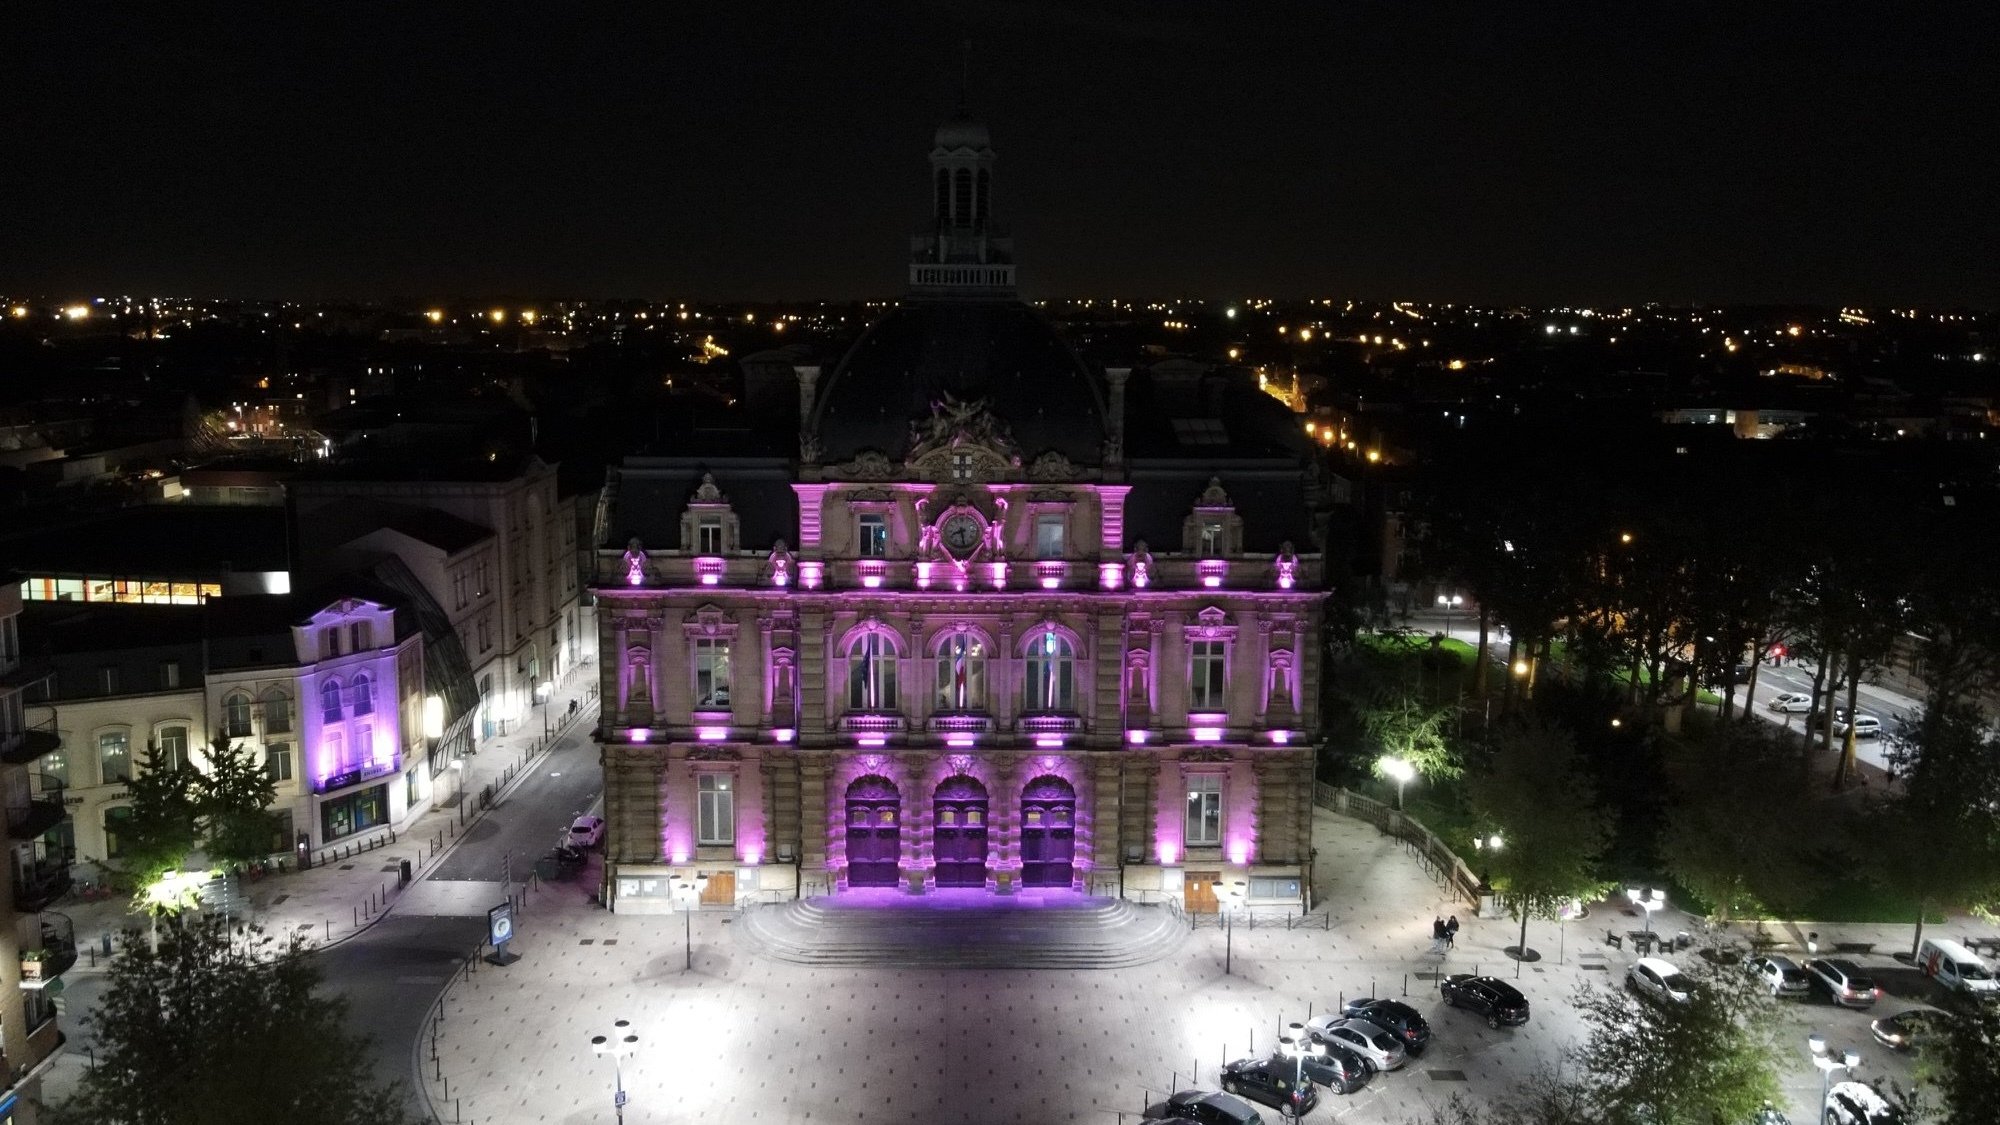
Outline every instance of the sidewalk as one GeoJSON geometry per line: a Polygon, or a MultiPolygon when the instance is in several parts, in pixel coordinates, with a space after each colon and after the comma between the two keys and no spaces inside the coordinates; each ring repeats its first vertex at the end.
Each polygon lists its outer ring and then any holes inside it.
{"type": "MultiPolygon", "coordinates": [[[[392,832],[370,833],[351,853],[306,870],[241,879],[237,887],[250,906],[247,920],[278,940],[291,933],[303,934],[315,948],[339,943],[368,928],[399,900],[400,862],[411,862],[414,886],[489,809],[480,807],[479,795],[491,785],[496,808],[504,792],[555,739],[575,731],[591,731],[596,720],[594,665],[583,665],[567,689],[559,688],[548,705],[551,717],[561,717],[546,741],[538,720],[513,733],[497,736],[464,760],[462,774],[464,800],[428,809],[392,832]],[[580,705],[573,716],[567,713],[572,699],[580,705]]],[[[68,916],[74,924],[80,959],[64,976],[100,974],[106,971],[106,949],[122,947],[124,930],[147,930],[147,915],[130,911],[130,899],[122,895],[87,902],[69,898],[51,908],[68,916]]],[[[452,798],[457,796],[442,775],[440,789],[452,798]]]]}

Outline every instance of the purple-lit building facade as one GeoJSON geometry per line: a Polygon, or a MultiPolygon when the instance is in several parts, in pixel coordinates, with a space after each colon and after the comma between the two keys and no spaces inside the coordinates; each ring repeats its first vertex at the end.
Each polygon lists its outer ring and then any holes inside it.
{"type": "Polygon", "coordinates": [[[786,370],[788,449],[628,458],[608,482],[600,519],[597,576],[609,904],[627,913],[672,909],[679,881],[704,874],[709,903],[876,886],[923,893],[956,886],[1008,893],[1046,888],[1181,899],[1200,910],[1238,880],[1253,901],[1296,901],[1309,860],[1313,746],[1317,739],[1323,574],[1309,514],[1308,450],[1281,406],[1247,388],[1085,363],[1037,312],[1015,299],[1012,244],[988,216],[993,156],[983,125],[958,119],[939,129],[931,158],[936,211],[912,243],[911,297],[869,329],[828,374],[809,364],[786,370]]]}

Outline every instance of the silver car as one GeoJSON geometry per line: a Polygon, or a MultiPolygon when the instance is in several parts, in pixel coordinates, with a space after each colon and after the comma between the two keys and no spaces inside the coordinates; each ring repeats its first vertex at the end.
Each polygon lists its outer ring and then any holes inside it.
{"type": "Polygon", "coordinates": [[[1407,1051],[1401,1039],[1367,1020],[1322,1015],[1307,1024],[1311,1037],[1328,1043],[1346,1047],[1360,1055],[1375,1070],[1384,1072],[1401,1068],[1407,1061],[1407,1051]]]}
{"type": "Polygon", "coordinates": [[[1769,710],[1781,713],[1804,713],[1812,710],[1812,695],[1804,692],[1782,692],[1774,696],[1767,705],[1769,710]]]}
{"type": "Polygon", "coordinates": [[[1752,958],[1745,963],[1746,970],[1755,976],[1777,997],[1803,998],[1810,993],[1810,980],[1804,969],[1787,957],[1775,955],[1752,958]]]}

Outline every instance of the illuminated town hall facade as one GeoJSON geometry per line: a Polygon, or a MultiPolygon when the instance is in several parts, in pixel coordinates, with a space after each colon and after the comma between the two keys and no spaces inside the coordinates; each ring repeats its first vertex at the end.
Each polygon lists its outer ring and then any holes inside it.
{"type": "Polygon", "coordinates": [[[608,904],[624,912],[667,911],[700,874],[704,902],[727,903],[879,886],[919,894],[959,887],[1010,895],[1048,888],[1182,900],[1199,910],[1240,880],[1253,901],[1296,902],[1308,863],[1320,658],[1321,556],[1311,548],[1306,455],[1280,439],[1251,440],[1258,424],[1170,368],[1088,368],[1039,314],[1013,297],[1012,243],[988,217],[993,155],[983,126],[959,119],[940,127],[932,153],[935,217],[913,241],[909,298],[869,329],[830,373],[805,365],[782,368],[788,429],[782,454],[631,457],[611,475],[600,515],[597,577],[608,904]]]}

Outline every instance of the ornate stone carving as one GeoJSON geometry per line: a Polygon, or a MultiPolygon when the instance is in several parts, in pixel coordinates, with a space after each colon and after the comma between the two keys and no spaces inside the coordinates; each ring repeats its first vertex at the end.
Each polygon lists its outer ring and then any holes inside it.
{"type": "Polygon", "coordinates": [[[635,536],[629,540],[623,556],[627,585],[638,586],[644,583],[649,562],[649,558],[639,538],[635,536]]]}
{"type": "Polygon", "coordinates": [[[864,450],[848,463],[830,468],[833,476],[860,481],[887,480],[894,479],[898,474],[897,466],[885,455],[875,450],[864,450]]]}
{"type": "Polygon", "coordinates": [[[700,762],[733,762],[742,760],[742,755],[738,750],[727,747],[703,745],[689,748],[686,754],[686,760],[700,762]]]}
{"type": "Polygon", "coordinates": [[[789,586],[796,569],[796,557],[789,551],[787,541],[781,538],[776,541],[768,561],[772,581],[774,585],[789,586]]]}
{"type": "Polygon", "coordinates": [[[692,498],[692,503],[705,504],[727,504],[727,499],[715,483],[711,474],[704,473],[699,484],[692,498]]]}
{"type": "Polygon", "coordinates": [[[1222,486],[1219,477],[1211,477],[1210,482],[1197,500],[1197,508],[1233,508],[1233,502],[1222,486]]]}
{"type": "Polygon", "coordinates": [[[1282,589],[1291,589],[1296,584],[1299,567],[1299,561],[1291,541],[1287,540],[1282,543],[1278,553],[1274,560],[1274,568],[1278,585],[1282,589]]]}
{"type": "Polygon", "coordinates": [[[1188,749],[1180,753],[1179,760],[1183,763],[1226,763],[1233,761],[1233,755],[1231,751],[1219,749],[1188,749]]]}
{"type": "Polygon", "coordinates": [[[929,417],[912,420],[910,432],[912,443],[906,457],[907,462],[913,463],[938,450],[965,445],[977,446],[994,452],[1011,465],[1019,465],[1019,452],[1004,421],[991,413],[985,399],[961,400],[946,392],[942,400],[931,403],[929,417]]]}
{"type": "Polygon", "coordinates": [[[1051,450],[1041,454],[1028,466],[1027,475],[1030,480],[1039,481],[1065,481],[1074,479],[1077,475],[1075,467],[1065,455],[1058,451],[1051,450]]]}
{"type": "Polygon", "coordinates": [[[1136,542],[1132,553],[1126,557],[1128,586],[1133,589],[1144,589],[1150,585],[1154,569],[1154,561],[1145,540],[1141,539],[1136,542]]]}

